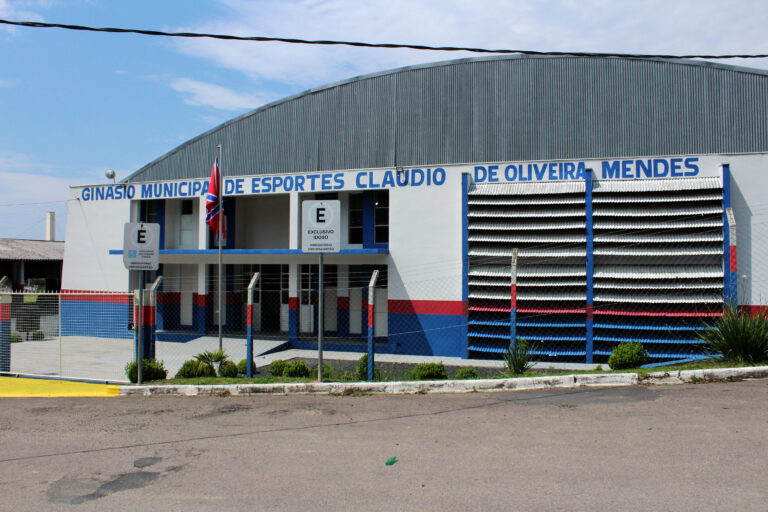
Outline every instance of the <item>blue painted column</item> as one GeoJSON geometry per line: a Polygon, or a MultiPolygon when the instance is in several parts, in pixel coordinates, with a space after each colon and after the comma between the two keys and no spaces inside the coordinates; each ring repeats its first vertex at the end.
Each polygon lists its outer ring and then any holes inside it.
{"type": "Polygon", "coordinates": [[[722,164],[722,171],[723,195],[723,270],[724,274],[723,299],[725,305],[730,305],[737,306],[738,298],[737,255],[736,232],[735,218],[731,206],[731,193],[730,178],[731,176],[729,164],[722,164]]]}
{"type": "Polygon", "coordinates": [[[592,169],[587,169],[585,176],[585,200],[586,222],[586,348],[586,363],[590,365],[593,361],[593,290],[594,286],[593,277],[594,273],[593,246],[593,207],[592,203],[593,197],[593,173],[592,169]]]}
{"type": "Polygon", "coordinates": [[[517,287],[516,283],[517,279],[517,249],[513,249],[513,254],[511,260],[511,269],[510,273],[511,279],[511,290],[510,313],[510,343],[511,349],[515,347],[517,339],[516,330],[516,319],[517,287]]]}
{"type": "Polygon", "coordinates": [[[462,210],[461,214],[462,218],[462,288],[463,318],[462,332],[461,336],[464,341],[463,358],[468,358],[468,347],[469,343],[468,332],[468,318],[469,314],[468,307],[468,277],[469,267],[468,244],[468,192],[470,184],[470,175],[463,172],[461,185],[462,187],[462,210]]]}

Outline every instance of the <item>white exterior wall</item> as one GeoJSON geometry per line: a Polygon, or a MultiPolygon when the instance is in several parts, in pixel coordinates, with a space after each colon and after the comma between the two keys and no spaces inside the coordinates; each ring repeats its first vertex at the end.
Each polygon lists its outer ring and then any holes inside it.
{"type": "Polygon", "coordinates": [[[62,289],[69,290],[102,291],[128,291],[128,273],[123,264],[122,257],[108,254],[111,249],[122,249],[124,236],[123,225],[131,220],[131,201],[127,199],[104,201],[85,201],[81,199],[82,187],[70,188],[70,199],[68,203],[66,236],[62,277],[62,289]]]}
{"type": "MultiPolygon", "coordinates": [[[[389,263],[389,300],[461,300],[462,244],[461,173],[469,173],[477,180],[476,164],[445,166],[445,182],[437,186],[397,186],[390,188],[390,231],[388,256],[364,255],[330,255],[325,259],[329,264],[352,265],[389,263]]],[[[123,223],[135,218],[140,187],[136,186],[135,200],[79,200],[84,187],[73,188],[68,211],[68,223],[62,286],[66,289],[109,291],[127,291],[128,277],[120,256],[108,254],[111,249],[122,249],[123,223]]],[[[753,305],[768,304],[768,268],[765,264],[768,241],[768,200],[764,199],[768,175],[768,154],[694,156],[698,170],[696,177],[719,176],[721,164],[728,163],[731,169],[731,198],[737,224],[739,303],[753,305]]],[[[300,249],[300,202],[322,192],[339,192],[342,202],[346,203],[346,193],[376,189],[358,186],[357,179],[361,173],[372,172],[379,184],[386,170],[354,171],[332,173],[343,176],[343,188],[298,192],[258,193],[250,197],[249,177],[237,178],[246,181],[245,193],[237,194],[237,244],[238,248],[300,249]]],[[[234,256],[229,262],[292,263],[316,263],[315,255],[234,256]]],[[[178,245],[178,197],[166,202],[166,248],[178,245]]],[[[206,249],[209,231],[204,222],[205,215],[204,196],[195,201],[195,213],[198,219],[196,236],[198,249],[206,249]]],[[[216,257],[190,255],[173,263],[215,263],[216,257]]],[[[205,293],[206,267],[197,265],[196,293],[205,293]]],[[[479,163],[485,168],[496,166],[496,181],[505,183],[504,170],[508,163],[479,163]]],[[[347,213],[342,208],[342,248],[356,248],[347,243],[347,213]]],[[[582,161],[595,171],[595,178],[602,181],[602,161],[582,161]]],[[[351,315],[356,315],[355,298],[350,290],[351,315]]],[[[292,277],[291,297],[297,296],[297,286],[292,277]]],[[[530,162],[516,163],[521,168],[528,168],[530,162]]],[[[549,180],[546,174],[537,181],[549,180]]]]}

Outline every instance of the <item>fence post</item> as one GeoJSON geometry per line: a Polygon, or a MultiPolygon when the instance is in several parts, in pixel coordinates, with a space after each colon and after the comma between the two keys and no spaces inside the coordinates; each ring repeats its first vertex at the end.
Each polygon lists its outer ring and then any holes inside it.
{"type": "Polygon", "coordinates": [[[511,291],[510,314],[510,346],[514,349],[517,337],[516,332],[516,315],[517,289],[517,267],[518,249],[513,247],[511,259],[511,291]]]}
{"type": "Polygon", "coordinates": [[[374,270],[372,274],[368,289],[368,381],[374,381],[374,345],[373,341],[374,335],[374,323],[375,301],[375,288],[378,278],[379,270],[374,270]]]}
{"type": "Polygon", "coordinates": [[[62,295],[60,292],[58,295],[58,327],[59,349],[59,377],[63,376],[63,352],[62,348],[63,343],[62,324],[62,295]]]}
{"type": "MultiPolygon", "coordinates": [[[[12,295],[5,290],[0,289],[0,371],[5,372],[10,372],[11,362],[11,311],[12,295]]],[[[0,283],[1,284],[5,283],[5,279],[0,283]]]]}
{"type": "Polygon", "coordinates": [[[148,325],[148,334],[146,347],[148,359],[154,359],[156,350],[156,336],[157,314],[157,296],[158,290],[163,278],[162,276],[158,276],[150,288],[149,310],[146,321],[148,325]]]}
{"type": "Polygon", "coordinates": [[[253,329],[252,325],[253,315],[253,292],[259,277],[259,272],[255,272],[252,277],[247,289],[247,351],[246,355],[247,365],[247,372],[246,374],[248,378],[252,378],[253,374],[253,329]]]}

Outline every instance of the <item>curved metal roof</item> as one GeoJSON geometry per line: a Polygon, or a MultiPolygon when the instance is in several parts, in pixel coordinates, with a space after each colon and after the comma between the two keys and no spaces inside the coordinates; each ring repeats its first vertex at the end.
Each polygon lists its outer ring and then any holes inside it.
{"type": "Polygon", "coordinates": [[[457,163],[557,159],[613,158],[628,156],[757,152],[768,151],[768,72],[701,61],[621,58],[500,56],[439,62],[363,76],[311,90],[266,105],[223,124],[187,142],[133,173],[125,181],[143,181],[207,177],[217,144],[224,144],[224,175],[307,172],[342,169],[422,166],[457,163]]]}

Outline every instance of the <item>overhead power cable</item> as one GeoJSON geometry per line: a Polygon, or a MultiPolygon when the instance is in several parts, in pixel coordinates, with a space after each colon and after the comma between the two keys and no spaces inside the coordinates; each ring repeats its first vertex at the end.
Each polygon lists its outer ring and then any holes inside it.
{"type": "Polygon", "coordinates": [[[375,43],[335,40],[308,40],[304,39],[264,36],[240,36],[224,34],[199,33],[191,32],[170,32],[151,30],[108,27],[98,27],[29,21],[15,21],[0,19],[0,24],[38,28],[56,28],[79,31],[117,33],[127,33],[154,36],[189,38],[205,38],[223,40],[260,42],[279,42],[293,44],[345,46],[368,48],[406,49],[430,51],[457,52],[461,51],[477,53],[494,54],[513,54],[543,56],[613,57],[649,59],[653,58],[676,59],[691,59],[695,58],[710,59],[743,59],[766,58],[768,54],[724,54],[720,55],[702,54],[675,55],[667,54],[636,54],[607,52],[545,51],[506,49],[491,49],[471,47],[443,46],[436,46],[395,43],[375,43]]]}

